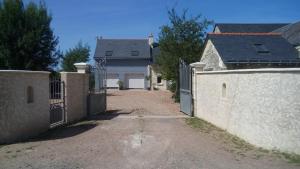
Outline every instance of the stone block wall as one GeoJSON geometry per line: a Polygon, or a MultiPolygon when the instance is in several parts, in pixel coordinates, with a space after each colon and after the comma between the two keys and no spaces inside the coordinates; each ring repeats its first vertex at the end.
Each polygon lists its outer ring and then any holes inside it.
{"type": "Polygon", "coordinates": [[[48,130],[50,124],[49,103],[49,72],[29,71],[9,71],[1,70],[0,73],[0,140],[0,144],[9,143],[26,139],[37,135],[44,131],[48,130]]]}

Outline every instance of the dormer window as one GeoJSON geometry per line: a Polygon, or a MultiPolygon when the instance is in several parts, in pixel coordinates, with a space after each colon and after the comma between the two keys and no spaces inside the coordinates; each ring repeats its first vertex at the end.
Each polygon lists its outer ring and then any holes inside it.
{"type": "Polygon", "coordinates": [[[131,56],[138,56],[139,55],[139,51],[131,51],[131,56]]]}
{"type": "Polygon", "coordinates": [[[265,45],[259,43],[255,43],[257,44],[254,44],[254,47],[257,53],[262,54],[267,54],[271,52],[265,47],[265,45]]]}
{"type": "Polygon", "coordinates": [[[112,56],[113,52],[114,51],[106,51],[105,54],[105,56],[112,56]]]}

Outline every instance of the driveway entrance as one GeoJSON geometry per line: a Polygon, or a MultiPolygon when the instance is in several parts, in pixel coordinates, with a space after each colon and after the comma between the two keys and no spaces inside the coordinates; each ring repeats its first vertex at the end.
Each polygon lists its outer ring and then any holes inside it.
{"type": "Polygon", "coordinates": [[[74,169],[78,168],[89,169],[159,169],[244,169],[280,169],[284,168],[295,169],[300,167],[287,163],[285,160],[268,155],[260,156],[259,152],[244,153],[242,148],[235,151],[231,151],[223,140],[191,127],[185,121],[185,115],[179,112],[179,105],[172,102],[170,93],[161,91],[129,90],[119,91],[108,91],[108,110],[105,115],[97,116],[76,124],[67,127],[55,129],[36,139],[21,143],[9,145],[0,148],[0,168],[10,169],[13,168],[39,168],[74,169]]]}

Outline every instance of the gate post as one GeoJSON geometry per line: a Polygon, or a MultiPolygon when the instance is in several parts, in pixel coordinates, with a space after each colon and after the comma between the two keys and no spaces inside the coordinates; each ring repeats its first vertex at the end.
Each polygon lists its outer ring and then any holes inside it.
{"type": "Polygon", "coordinates": [[[61,72],[61,79],[65,84],[65,99],[66,123],[70,123],[75,122],[87,116],[87,102],[89,91],[89,76],[88,71],[90,66],[86,63],[76,63],[73,65],[77,68],[77,72],[61,72]]]}
{"type": "Polygon", "coordinates": [[[192,101],[194,116],[196,116],[197,112],[197,91],[198,93],[197,88],[197,74],[198,72],[202,72],[204,70],[205,64],[206,63],[200,62],[196,62],[191,64],[190,64],[192,71],[192,101]]]}

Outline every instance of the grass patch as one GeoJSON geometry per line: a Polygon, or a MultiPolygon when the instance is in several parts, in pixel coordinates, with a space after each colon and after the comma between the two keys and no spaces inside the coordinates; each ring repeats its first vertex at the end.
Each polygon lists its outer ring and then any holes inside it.
{"type": "Polygon", "coordinates": [[[277,150],[272,150],[272,154],[276,155],[277,157],[281,157],[285,159],[290,163],[292,163],[300,165],[300,155],[292,153],[281,152],[277,150]]]}
{"type": "Polygon", "coordinates": [[[229,151],[232,152],[238,152],[238,154],[244,154],[242,153],[246,151],[253,150],[254,148],[254,146],[241,139],[238,137],[231,134],[230,134],[224,130],[221,129],[210,123],[198,118],[187,118],[186,121],[186,123],[192,127],[200,130],[201,132],[210,134],[210,135],[219,140],[223,141],[223,143],[231,145],[236,149],[238,150],[238,151],[230,149],[229,151]]]}
{"type": "Polygon", "coordinates": [[[296,154],[285,153],[281,153],[283,157],[291,163],[295,163],[300,164],[300,155],[296,154]]]}
{"type": "Polygon", "coordinates": [[[193,128],[197,129],[201,132],[206,133],[218,140],[222,141],[222,142],[228,146],[228,147],[224,149],[229,152],[234,153],[242,157],[246,156],[245,152],[251,151],[255,154],[251,156],[255,159],[259,159],[265,155],[270,155],[276,157],[284,158],[285,159],[290,163],[300,164],[300,155],[296,154],[287,153],[274,150],[270,151],[265,149],[256,147],[250,144],[244,140],[238,137],[231,134],[224,130],[219,128],[212,124],[208,122],[198,118],[186,118],[185,120],[187,124],[191,126],[193,128]]]}

